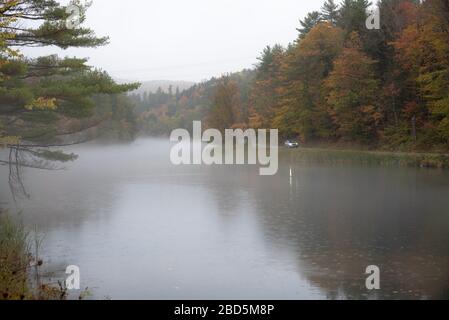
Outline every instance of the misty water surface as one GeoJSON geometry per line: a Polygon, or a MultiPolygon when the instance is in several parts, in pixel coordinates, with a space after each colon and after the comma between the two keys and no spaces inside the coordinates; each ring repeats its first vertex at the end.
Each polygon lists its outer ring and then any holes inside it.
{"type": "Polygon", "coordinates": [[[8,188],[6,167],[0,167],[0,191],[2,206],[21,212],[21,218],[29,228],[36,225],[45,238],[41,249],[48,275],[55,279],[63,279],[66,265],[78,265],[81,270],[81,286],[89,288],[93,298],[184,299],[250,299],[403,298],[417,299],[449,297],[449,173],[436,170],[347,166],[321,166],[301,165],[290,160],[292,151],[281,150],[279,174],[271,177],[259,176],[258,166],[172,166],[169,161],[169,141],[143,138],[130,145],[84,145],[69,149],[80,156],[77,161],[66,165],[67,170],[50,172],[27,169],[24,173],[25,184],[31,197],[13,202],[8,188]],[[381,291],[369,292],[365,287],[365,267],[376,264],[381,270],[381,291]]]}

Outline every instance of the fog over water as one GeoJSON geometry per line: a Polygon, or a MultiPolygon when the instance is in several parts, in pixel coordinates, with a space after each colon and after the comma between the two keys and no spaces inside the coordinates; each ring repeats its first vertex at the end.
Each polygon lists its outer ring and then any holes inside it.
{"type": "Polygon", "coordinates": [[[37,225],[44,238],[42,253],[49,274],[56,279],[63,279],[66,265],[78,265],[81,270],[81,287],[88,287],[94,298],[214,299],[219,298],[237,299],[414,298],[449,298],[449,174],[438,170],[345,166],[319,166],[299,164],[291,160],[290,150],[281,150],[278,175],[261,177],[257,166],[172,166],[169,160],[170,143],[166,140],[140,139],[130,145],[79,145],[68,150],[79,154],[79,160],[66,165],[66,170],[47,172],[24,169],[25,184],[31,199],[20,199],[15,206],[7,184],[8,167],[0,166],[0,200],[7,207],[22,211],[20,216],[27,226],[37,225]],[[365,289],[365,267],[375,264],[381,268],[381,290],[371,293],[365,289]]]}

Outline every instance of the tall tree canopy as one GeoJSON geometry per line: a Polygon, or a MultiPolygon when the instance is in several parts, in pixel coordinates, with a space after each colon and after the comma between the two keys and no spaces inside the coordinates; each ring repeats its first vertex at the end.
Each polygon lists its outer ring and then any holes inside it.
{"type": "Polygon", "coordinates": [[[329,23],[320,23],[311,30],[298,44],[287,52],[285,59],[285,92],[282,99],[282,107],[277,114],[273,124],[280,128],[285,128],[285,135],[300,135],[305,142],[320,138],[328,138],[331,134],[332,129],[329,116],[325,111],[324,98],[321,90],[323,81],[332,69],[333,61],[340,53],[343,42],[343,31],[339,28],[333,26],[329,23]]]}
{"type": "Polygon", "coordinates": [[[330,107],[329,111],[336,126],[336,132],[338,137],[349,141],[356,141],[366,143],[370,143],[377,138],[377,128],[382,116],[377,110],[376,103],[376,96],[378,92],[378,83],[375,77],[373,66],[375,62],[368,57],[362,50],[362,45],[357,33],[354,32],[346,43],[341,53],[334,61],[334,68],[326,80],[324,85],[328,92],[326,100],[330,107]]]}
{"type": "Polygon", "coordinates": [[[249,126],[253,128],[266,128],[271,126],[274,117],[280,105],[280,99],[284,91],[282,88],[283,80],[283,70],[284,50],[279,44],[272,47],[269,46],[264,49],[258,63],[256,77],[251,92],[250,111],[249,126]]]}
{"type": "Polygon", "coordinates": [[[236,82],[225,76],[218,84],[216,90],[213,101],[212,108],[207,119],[207,125],[208,127],[217,129],[223,132],[226,129],[237,126],[241,121],[241,108],[239,90],[236,82]]]}
{"type": "Polygon", "coordinates": [[[334,0],[326,0],[321,9],[321,15],[323,20],[328,22],[332,24],[332,25],[336,25],[337,22],[339,17],[339,8],[338,4],[336,4],[334,0]]]}
{"type": "Polygon", "coordinates": [[[301,39],[305,37],[307,34],[309,32],[320,22],[322,21],[322,17],[320,12],[316,11],[314,11],[310,13],[302,20],[300,20],[300,23],[301,27],[296,29],[299,33],[301,39]]]}

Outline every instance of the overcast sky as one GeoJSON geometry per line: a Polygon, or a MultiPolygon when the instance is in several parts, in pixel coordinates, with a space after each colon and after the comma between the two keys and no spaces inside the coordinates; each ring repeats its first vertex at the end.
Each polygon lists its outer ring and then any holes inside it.
{"type": "Polygon", "coordinates": [[[61,51],[54,48],[33,49],[25,51],[33,56],[53,53],[82,57],[90,57],[89,64],[107,70],[113,77],[133,80],[180,80],[199,81],[228,72],[249,68],[257,62],[256,58],[265,46],[277,43],[285,45],[296,39],[299,20],[309,12],[320,8],[323,1],[296,0],[121,0],[94,0],[87,14],[87,26],[91,27],[100,36],[109,35],[110,45],[96,49],[72,49],[61,51]]]}

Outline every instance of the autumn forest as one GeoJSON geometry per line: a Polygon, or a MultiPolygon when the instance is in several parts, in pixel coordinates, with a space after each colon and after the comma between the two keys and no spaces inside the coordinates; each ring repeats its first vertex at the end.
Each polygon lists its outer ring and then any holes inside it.
{"type": "Polygon", "coordinates": [[[368,0],[345,0],[338,4],[332,0],[324,2],[320,12],[312,12],[299,21],[298,38],[286,47],[276,45],[268,46],[263,50],[255,69],[230,74],[198,84],[190,89],[180,92],[174,88],[167,92],[151,93],[132,97],[138,107],[140,124],[148,133],[163,134],[176,127],[189,127],[193,119],[202,119],[208,126],[220,129],[229,128],[278,128],[283,138],[297,138],[306,144],[356,146],[365,148],[401,151],[448,151],[449,140],[449,2],[444,0],[428,0],[423,2],[408,0],[382,0],[377,4],[380,15],[380,29],[367,30],[366,21],[372,9],[368,0]]]}

